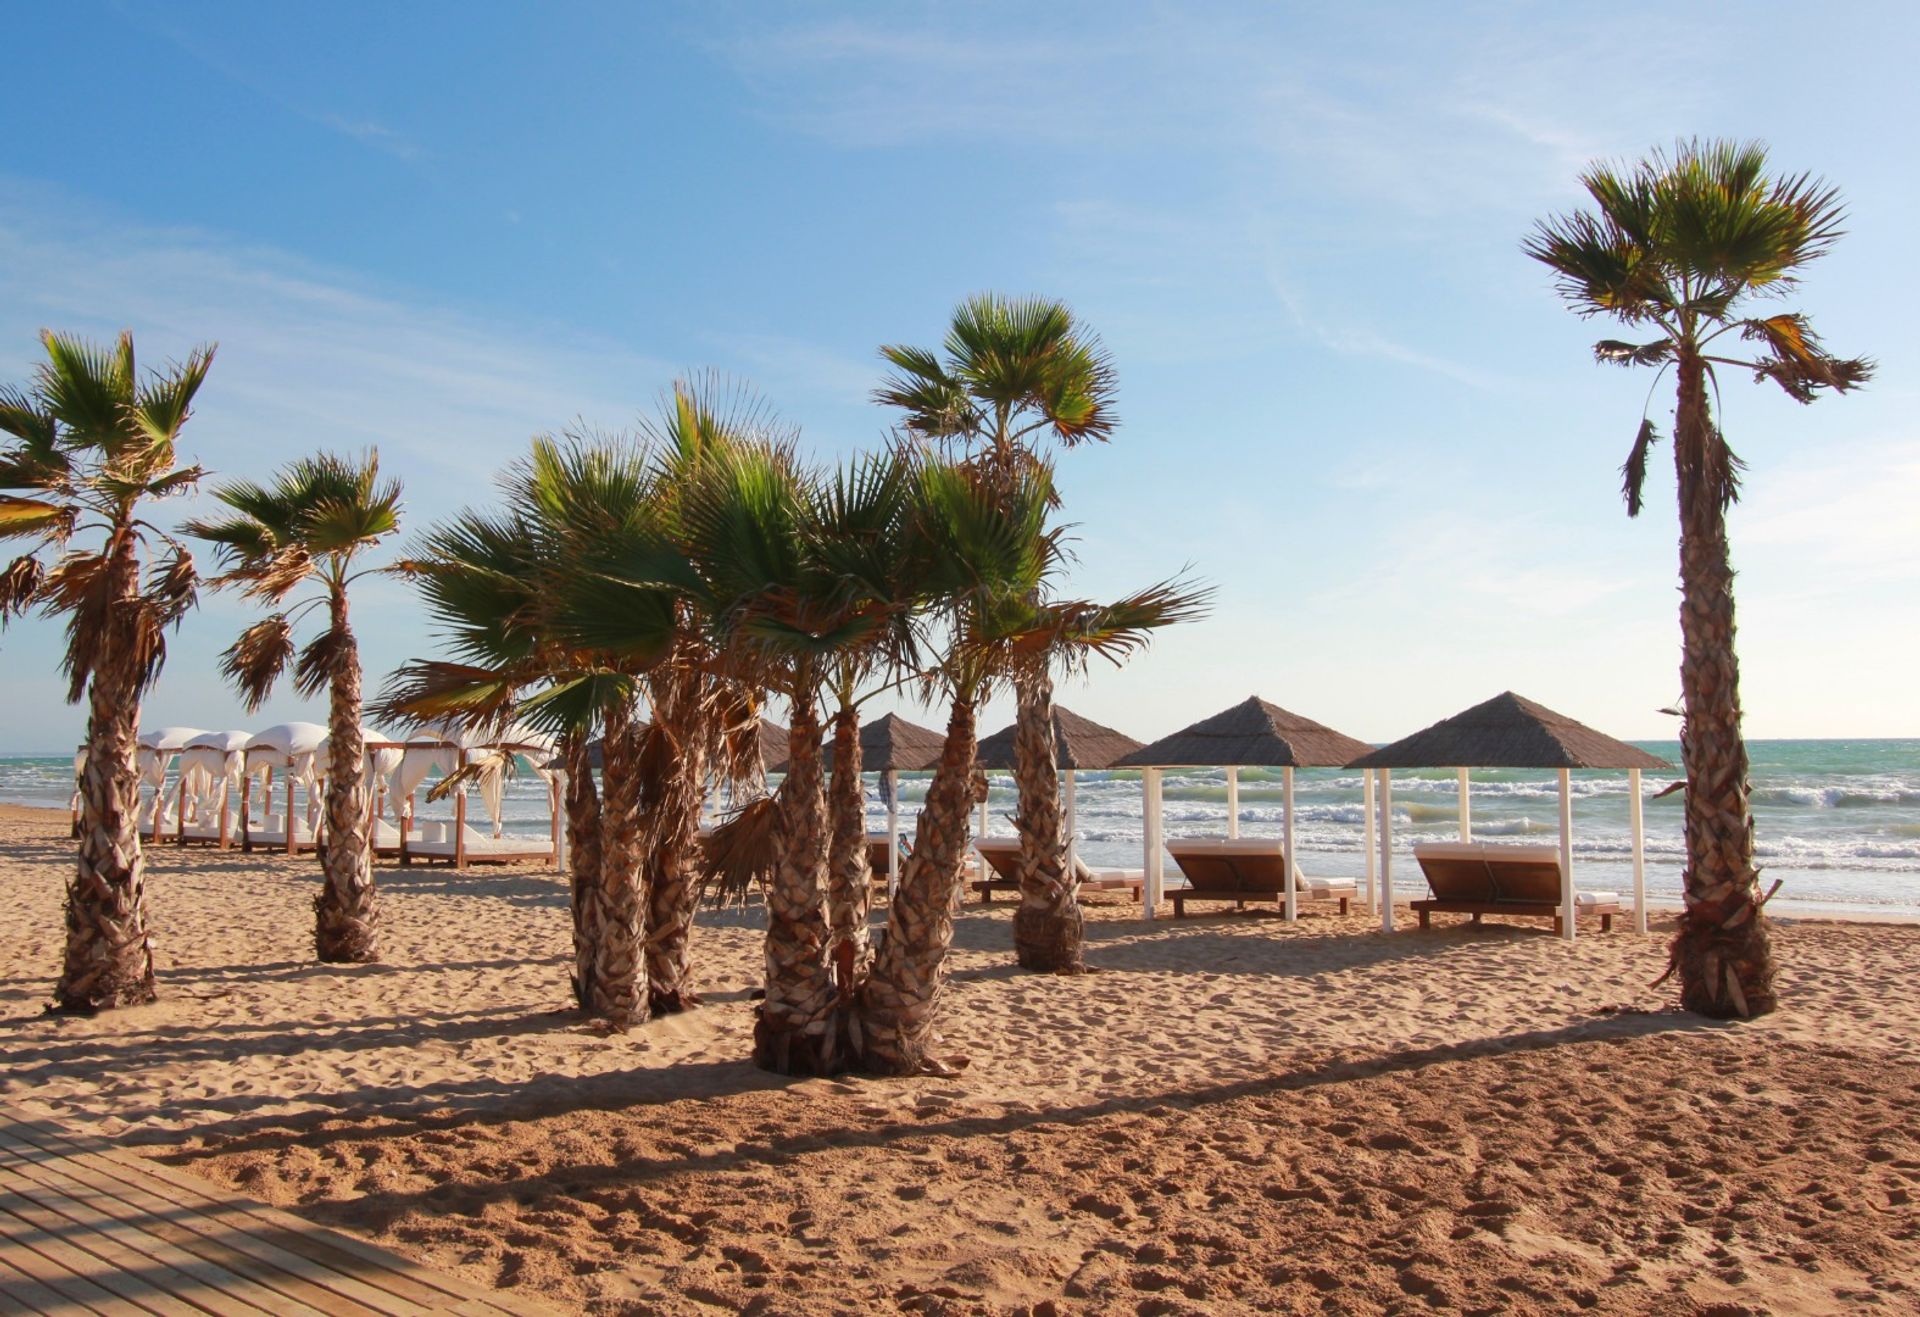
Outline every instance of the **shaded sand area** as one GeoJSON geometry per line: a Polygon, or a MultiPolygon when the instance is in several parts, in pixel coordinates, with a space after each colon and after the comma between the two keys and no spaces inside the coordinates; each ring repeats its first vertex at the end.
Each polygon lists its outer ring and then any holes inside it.
{"type": "Polygon", "coordinates": [[[599,1312],[947,1312],[1526,1311],[1775,1313],[1920,1308],[1920,927],[1799,922],[1777,928],[1787,1010],[1755,1025],[1714,1025],[1664,1009],[1662,939],[1587,935],[1571,948],[1534,929],[1438,930],[1383,938],[1362,919],[1211,916],[1149,926],[1120,902],[1094,905],[1085,979],[1015,974],[1005,905],[961,918],[944,1034],[973,1064],[957,1080],[775,1080],[745,1063],[761,954],[756,911],[703,917],[696,944],[708,1007],[614,1038],[581,1025],[567,1012],[565,890],[549,871],[382,870],[386,963],[345,970],[310,963],[312,860],[162,849],[149,866],[162,1002],[90,1020],[40,1014],[59,956],[64,817],[0,809],[0,1095],[330,1226],[362,1234],[437,1267],[599,1312]]]}

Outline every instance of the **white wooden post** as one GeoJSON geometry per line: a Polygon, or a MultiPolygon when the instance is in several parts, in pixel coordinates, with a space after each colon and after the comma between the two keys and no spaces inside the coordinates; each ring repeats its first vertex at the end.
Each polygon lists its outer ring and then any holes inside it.
{"type": "Polygon", "coordinates": [[[285,852],[291,856],[296,850],[296,832],[293,812],[294,804],[294,776],[290,764],[285,779],[286,817],[285,821],[286,833],[285,852]]]}
{"type": "Polygon", "coordinates": [[[1463,766],[1458,769],[1458,820],[1459,840],[1464,843],[1472,842],[1471,827],[1471,812],[1469,788],[1470,769],[1463,766]]]}
{"type": "Polygon", "coordinates": [[[1144,850],[1143,915],[1148,920],[1155,920],[1162,895],[1163,871],[1161,861],[1162,825],[1161,768],[1145,768],[1143,775],[1143,836],[1144,850]]]}
{"type": "Polygon", "coordinates": [[[242,826],[241,830],[243,853],[251,853],[250,818],[250,804],[252,775],[243,758],[243,773],[240,802],[242,817],[242,826]]]}
{"type": "Polygon", "coordinates": [[[186,819],[187,783],[185,772],[179,774],[176,809],[175,828],[177,845],[184,845],[185,836],[184,831],[186,819]]]}
{"type": "Polygon", "coordinates": [[[1064,769],[1064,786],[1066,825],[1066,850],[1065,859],[1067,880],[1070,885],[1074,882],[1077,870],[1076,809],[1076,786],[1074,769],[1064,769]]]}
{"type": "MultiPolygon", "coordinates": [[[[978,831],[976,835],[976,842],[985,840],[988,834],[989,818],[989,799],[984,799],[980,802],[978,831]]],[[[983,853],[976,853],[978,877],[981,882],[989,881],[991,876],[990,867],[983,853]]],[[[990,778],[989,781],[989,797],[990,795],[990,778]]]]}
{"type": "Polygon", "coordinates": [[[1392,878],[1392,790],[1390,769],[1380,769],[1379,774],[1378,806],[1379,810],[1379,849],[1381,888],[1381,931],[1391,933],[1394,929],[1394,908],[1392,878]]]}
{"type": "Polygon", "coordinates": [[[1240,816],[1238,766],[1229,764],[1226,768],[1226,783],[1228,816],[1226,833],[1231,840],[1240,836],[1240,816]]]}
{"type": "Polygon", "coordinates": [[[564,769],[556,772],[553,779],[554,821],[554,833],[553,848],[556,868],[565,870],[568,864],[568,834],[562,817],[570,788],[570,776],[564,769]]]}
{"type": "Polygon", "coordinates": [[[1289,922],[1296,922],[1298,915],[1298,894],[1295,867],[1294,808],[1294,767],[1290,765],[1283,767],[1283,839],[1282,848],[1284,889],[1284,917],[1289,922]]]}
{"type": "Polygon", "coordinates": [[[898,789],[896,770],[889,768],[884,773],[887,791],[888,837],[888,863],[887,886],[889,901],[893,899],[897,889],[899,878],[899,844],[898,789]]]}
{"type": "Polygon", "coordinates": [[[219,849],[223,850],[230,849],[230,807],[231,789],[230,772],[223,767],[219,831],[219,849]]]}
{"type": "MultiPolygon", "coordinates": [[[[464,871],[466,867],[465,836],[466,826],[466,785],[464,780],[455,794],[454,849],[454,866],[457,871],[464,871]]],[[[463,748],[458,751],[456,771],[464,769],[467,765],[467,751],[463,748]]]]}
{"type": "Polygon", "coordinates": [[[1571,809],[1570,769],[1563,768],[1558,771],[1559,791],[1560,858],[1562,876],[1562,899],[1563,935],[1568,942],[1575,939],[1576,898],[1572,872],[1571,831],[1572,824],[1571,809]]]}
{"type": "Polygon", "coordinates": [[[1630,796],[1629,807],[1632,842],[1633,892],[1636,931],[1643,934],[1648,931],[1644,857],[1644,823],[1641,769],[1629,769],[1629,784],[1630,796]]]}
{"type": "Polygon", "coordinates": [[[1362,770],[1362,787],[1363,803],[1366,901],[1369,914],[1377,913],[1377,872],[1375,800],[1375,776],[1372,770],[1362,770]]]}

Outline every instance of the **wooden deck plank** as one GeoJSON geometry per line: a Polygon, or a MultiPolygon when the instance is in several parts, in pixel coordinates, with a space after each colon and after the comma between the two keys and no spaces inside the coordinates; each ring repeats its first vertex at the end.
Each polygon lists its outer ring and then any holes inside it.
{"type": "Polygon", "coordinates": [[[97,1258],[56,1235],[51,1235],[31,1222],[0,1208],[0,1231],[9,1264],[34,1277],[43,1284],[102,1317],[148,1317],[147,1311],[128,1299],[123,1291],[130,1285],[125,1277],[114,1278],[97,1258]]]}
{"type": "Polygon", "coordinates": [[[107,1140],[71,1131],[0,1102],[0,1175],[25,1177],[15,1188],[90,1236],[96,1251],[120,1249],[191,1283],[194,1293],[178,1296],[210,1311],[333,1314],[374,1312],[399,1317],[425,1312],[533,1315],[558,1311],[529,1297],[441,1273],[393,1251],[320,1226],[179,1170],[113,1147],[107,1140]]]}
{"type": "Polygon", "coordinates": [[[59,1196],[71,1211],[113,1223],[113,1228],[126,1232],[129,1228],[159,1239],[168,1254],[168,1262],[223,1297],[219,1311],[235,1310],[269,1315],[295,1309],[311,1317],[315,1311],[292,1303],[283,1296],[229,1267],[223,1249],[193,1249],[181,1243],[181,1235],[193,1240],[192,1235],[151,1219],[151,1214],[129,1206],[115,1198],[72,1180],[44,1164],[31,1164],[19,1172],[50,1193],[59,1196]]]}
{"type": "Polygon", "coordinates": [[[83,1311],[63,1296],[41,1284],[31,1276],[10,1266],[7,1260],[8,1250],[0,1249],[0,1314],[63,1314],[83,1311]]]}
{"type": "Polygon", "coordinates": [[[160,1317],[199,1317],[207,1310],[178,1297],[197,1288],[193,1279],[164,1261],[164,1247],[157,1258],[153,1252],[139,1252],[107,1233],[61,1214],[57,1208],[43,1203],[0,1174],[0,1209],[19,1217],[50,1235],[57,1235],[97,1258],[106,1271],[101,1272],[101,1283],[135,1300],[143,1309],[160,1317]],[[120,1288],[114,1283],[121,1277],[131,1278],[131,1287],[120,1288]]]}
{"type": "Polygon", "coordinates": [[[379,1272],[383,1281],[392,1280],[401,1296],[428,1307],[439,1304],[447,1294],[458,1297],[487,1296],[485,1288],[459,1278],[440,1275],[399,1254],[323,1228],[175,1168],[124,1151],[105,1148],[98,1140],[83,1140],[47,1122],[26,1122],[45,1146],[63,1144],[77,1155],[96,1154],[141,1182],[155,1179],[165,1183],[164,1197],[185,1196],[185,1200],[216,1212],[242,1215],[261,1224],[260,1234],[271,1236],[276,1243],[310,1254],[314,1261],[350,1276],[372,1270],[379,1272]]]}
{"type": "MultiPolygon", "coordinates": [[[[310,1222],[276,1208],[245,1199],[233,1199],[234,1204],[261,1223],[262,1230],[276,1233],[284,1244],[335,1267],[372,1266],[383,1269],[383,1283],[429,1307],[442,1307],[449,1299],[494,1304],[496,1311],[545,1313],[549,1309],[500,1306],[503,1296],[510,1306],[517,1296],[506,1296],[474,1281],[434,1271],[406,1256],[336,1230],[317,1233],[310,1222]]],[[[176,1168],[140,1158],[142,1168],[167,1181],[182,1193],[208,1200],[225,1191],[213,1183],[176,1168]]]]}
{"type": "Polygon", "coordinates": [[[16,1186],[18,1192],[43,1204],[48,1211],[64,1217],[76,1231],[87,1230],[127,1250],[133,1257],[146,1259],[140,1270],[158,1273],[172,1272],[172,1293],[199,1308],[252,1317],[269,1311],[246,1301],[253,1288],[247,1282],[130,1224],[98,1210],[89,1197],[80,1198],[27,1181],[16,1186]]]}
{"type": "Polygon", "coordinates": [[[140,1223],[155,1234],[250,1279],[279,1296],[274,1310],[338,1317],[374,1312],[391,1317],[416,1317],[418,1307],[360,1283],[236,1229],[227,1214],[184,1207],[160,1191],[162,1185],[140,1182],[136,1172],[96,1153],[64,1154],[53,1163],[60,1173],[146,1216],[140,1223]]]}

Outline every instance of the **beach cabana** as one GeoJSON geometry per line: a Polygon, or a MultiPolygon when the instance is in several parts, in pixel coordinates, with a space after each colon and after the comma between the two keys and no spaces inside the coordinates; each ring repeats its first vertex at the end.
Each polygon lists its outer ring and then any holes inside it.
{"type": "MultiPolygon", "coordinates": [[[[1145,748],[1142,743],[1115,729],[1096,723],[1056,704],[1053,711],[1056,768],[1060,770],[1067,839],[1066,872],[1075,873],[1077,858],[1076,799],[1076,770],[1110,770],[1128,755],[1145,748]]],[[[978,742],[976,764],[983,768],[1011,771],[1015,765],[1017,722],[978,742]]]]}
{"type": "Polygon", "coordinates": [[[463,871],[470,863],[538,860],[557,864],[563,850],[563,774],[548,766],[554,755],[553,738],[518,724],[497,735],[483,735],[450,725],[422,727],[403,740],[369,740],[365,747],[377,773],[381,764],[392,761],[390,795],[394,807],[399,863],[442,860],[463,871]],[[511,757],[529,755],[547,786],[550,823],[546,836],[506,834],[503,822],[505,777],[511,757]],[[470,769],[491,825],[491,833],[481,833],[468,825],[468,788],[464,782],[453,790],[453,822],[414,820],[417,789],[436,772],[444,777],[470,769]]]}
{"type": "Polygon", "coordinates": [[[171,726],[141,733],[137,739],[136,766],[140,784],[151,788],[152,796],[141,822],[146,825],[150,839],[157,842],[163,828],[169,821],[166,786],[167,773],[173,766],[181,750],[194,738],[202,734],[204,729],[171,726]]]}
{"type": "Polygon", "coordinates": [[[317,846],[319,813],[318,780],[315,758],[327,737],[327,728],[310,722],[293,722],[273,726],[251,734],[243,750],[245,775],[242,782],[242,848],[249,853],[255,843],[282,848],[289,854],[317,846]],[[262,816],[257,827],[251,815],[252,784],[256,775],[263,780],[262,816]],[[279,772],[284,783],[284,813],[274,814],[272,796],[273,774],[279,772]],[[294,815],[294,792],[296,784],[304,787],[307,799],[304,817],[294,815]]]}
{"type": "MultiPolygon", "coordinates": [[[[1285,918],[1297,919],[1298,873],[1295,857],[1294,769],[1306,767],[1342,767],[1370,747],[1362,742],[1255,696],[1121,758],[1116,766],[1144,768],[1143,837],[1146,872],[1146,917],[1153,918],[1164,891],[1162,772],[1166,767],[1224,767],[1227,771],[1228,839],[1239,838],[1238,768],[1244,766],[1277,767],[1282,770],[1283,799],[1282,871],[1286,878],[1282,900],[1285,918]]],[[[1372,866],[1369,858],[1367,888],[1372,899],[1372,866]]]]}
{"type": "MultiPolygon", "coordinates": [[[[1578,910],[1572,863],[1571,770],[1627,770],[1629,782],[1635,928],[1646,932],[1641,772],[1645,769],[1671,769],[1671,765],[1648,752],[1608,736],[1530,700],[1508,691],[1396,742],[1353,758],[1348,767],[1379,772],[1379,853],[1383,887],[1382,928],[1391,932],[1393,925],[1391,873],[1391,770],[1395,768],[1457,768],[1459,783],[1459,841],[1472,846],[1469,777],[1472,768],[1552,769],[1558,774],[1560,926],[1563,937],[1573,939],[1578,910]]],[[[1482,847],[1484,853],[1506,848],[1482,847]]]]}
{"type": "Polygon", "coordinates": [[[178,843],[203,842],[227,849],[232,843],[231,808],[233,795],[241,788],[246,775],[244,751],[251,738],[245,731],[205,732],[190,738],[177,754],[180,781],[176,817],[175,839],[178,843]]]}
{"type": "MultiPolygon", "coordinates": [[[[883,796],[887,806],[888,826],[884,835],[867,834],[870,861],[877,870],[884,859],[889,900],[897,888],[899,873],[899,825],[897,773],[927,771],[937,766],[944,746],[944,736],[889,712],[863,725],[858,732],[863,774],[876,771],[881,775],[883,796]]],[[[823,766],[830,772],[832,768],[832,750],[830,738],[823,751],[823,766]]]]}

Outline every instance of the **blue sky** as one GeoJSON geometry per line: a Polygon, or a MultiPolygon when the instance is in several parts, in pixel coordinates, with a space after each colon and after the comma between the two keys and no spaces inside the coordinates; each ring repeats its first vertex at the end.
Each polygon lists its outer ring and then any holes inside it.
{"type": "MultiPolygon", "coordinates": [[[[1650,378],[1591,364],[1589,344],[1609,331],[1568,314],[1517,244],[1535,218],[1576,205],[1580,167],[1697,134],[1764,138],[1780,169],[1825,174],[1849,199],[1850,234],[1795,298],[1838,349],[1880,359],[1871,389],[1808,407],[1729,377],[1722,425],[1752,470],[1733,524],[1750,735],[1920,735],[1911,657],[1920,647],[1920,447],[1913,154],[1886,130],[1920,120],[1909,64],[1920,24],[1910,5],[1860,5],[1829,25],[1790,5],[1378,5],[1362,11],[1270,5],[248,5],[71,1],[10,11],[10,77],[0,110],[0,379],[25,380],[42,325],[104,336],[128,326],[148,361],[221,343],[185,448],[217,472],[258,477],[298,452],[372,445],[407,483],[413,527],[490,496],[490,474],[541,430],[629,424],[679,372],[712,366],[754,383],[824,458],[878,442],[889,419],[867,402],[882,341],[935,342],[955,300],[982,288],[1060,296],[1103,336],[1119,364],[1123,426],[1111,446],[1066,455],[1059,475],[1079,537],[1078,591],[1113,594],[1190,565],[1220,588],[1216,615],[1061,693],[1078,711],[1150,738],[1255,692],[1366,739],[1390,739],[1508,687],[1625,736],[1668,736],[1678,664],[1671,468],[1657,463],[1651,512],[1628,522],[1616,486],[1650,378]]],[[[218,727],[321,714],[286,694],[250,721],[212,675],[218,652],[251,616],[238,602],[210,597],[181,631],[146,722],[218,727]]],[[[66,747],[82,726],[54,678],[57,626],[32,618],[0,635],[5,750],[66,747]]],[[[434,650],[402,584],[376,581],[357,607],[370,675],[434,650]]]]}

